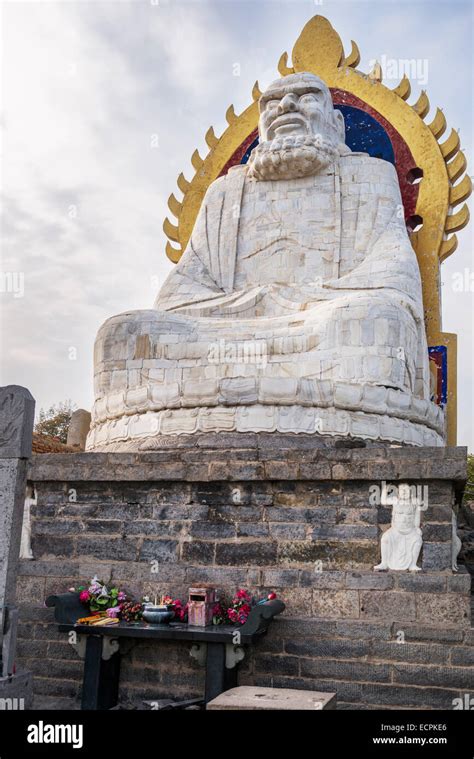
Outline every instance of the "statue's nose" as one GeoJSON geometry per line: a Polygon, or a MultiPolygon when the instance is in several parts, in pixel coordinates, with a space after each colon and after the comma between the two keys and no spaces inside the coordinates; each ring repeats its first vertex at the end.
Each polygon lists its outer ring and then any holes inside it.
{"type": "Polygon", "coordinates": [[[286,94],[280,101],[278,108],[279,112],[284,113],[290,111],[296,111],[296,102],[294,96],[291,94],[286,94]]]}

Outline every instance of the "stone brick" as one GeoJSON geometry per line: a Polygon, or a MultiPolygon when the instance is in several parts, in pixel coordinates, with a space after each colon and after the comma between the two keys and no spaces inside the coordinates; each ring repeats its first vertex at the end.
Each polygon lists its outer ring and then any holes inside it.
{"type": "Polygon", "coordinates": [[[209,539],[219,539],[236,537],[236,526],[228,523],[221,523],[205,521],[192,522],[190,529],[190,533],[193,537],[209,539]]]}
{"type": "Polygon", "coordinates": [[[390,666],[383,664],[346,662],[336,660],[316,659],[303,659],[301,661],[301,674],[303,677],[330,678],[336,680],[348,680],[353,682],[362,681],[390,682],[391,677],[390,666]]]}
{"type": "Polygon", "coordinates": [[[427,643],[399,643],[395,641],[387,642],[374,640],[371,644],[371,649],[370,654],[372,658],[398,662],[414,662],[422,664],[446,664],[449,656],[449,647],[437,644],[427,643]]]}
{"type": "Polygon", "coordinates": [[[406,641],[434,641],[452,643],[462,642],[463,638],[463,633],[462,629],[457,629],[453,627],[438,627],[429,625],[417,624],[405,624],[401,625],[397,622],[392,625],[392,636],[396,637],[398,630],[402,630],[406,641]]]}
{"type": "Polygon", "coordinates": [[[184,506],[172,504],[170,505],[165,505],[153,506],[152,516],[153,520],[158,521],[183,520],[187,519],[194,520],[205,519],[208,517],[209,509],[208,505],[186,505],[184,506]]]}
{"type": "Polygon", "coordinates": [[[306,537],[306,528],[304,524],[273,523],[269,523],[269,527],[270,535],[276,539],[289,539],[304,540],[306,537]]]}
{"type": "Polygon", "coordinates": [[[334,618],[342,618],[346,617],[355,618],[359,618],[359,595],[357,591],[353,590],[315,590],[313,600],[313,612],[315,616],[334,618]]]}
{"type": "Polygon", "coordinates": [[[338,637],[348,638],[356,640],[360,639],[367,640],[389,640],[391,637],[391,627],[389,623],[377,624],[369,622],[364,622],[348,620],[338,621],[336,629],[338,637]]]}
{"type": "Polygon", "coordinates": [[[474,629],[469,629],[471,630],[466,630],[464,636],[464,641],[466,645],[470,646],[474,646],[474,629]]]}
{"type": "Polygon", "coordinates": [[[367,657],[369,653],[369,641],[363,641],[329,640],[306,639],[302,640],[285,640],[284,648],[286,653],[298,656],[312,659],[321,657],[327,659],[358,659],[367,657]]]}
{"type": "Polygon", "coordinates": [[[187,520],[179,521],[160,521],[152,519],[148,520],[138,520],[134,522],[127,523],[124,529],[124,533],[130,536],[132,535],[152,537],[176,537],[182,534],[186,533],[189,523],[187,520]]]}
{"type": "Polygon", "coordinates": [[[46,677],[40,677],[35,674],[34,679],[34,691],[35,695],[47,695],[57,697],[64,697],[77,698],[79,691],[79,681],[59,679],[55,679],[46,677]]]}
{"type": "MultiPolygon", "coordinates": [[[[286,611],[289,615],[301,617],[312,617],[312,592],[310,589],[296,588],[286,588],[280,591],[286,606],[286,611]]],[[[262,590],[266,593],[273,590],[272,585],[262,590]]]]}
{"type": "Polygon", "coordinates": [[[237,524],[237,537],[266,537],[269,533],[269,525],[265,523],[241,522],[237,524]]]}
{"type": "Polygon", "coordinates": [[[110,559],[111,555],[115,560],[122,561],[135,561],[138,557],[138,543],[134,540],[122,538],[105,539],[103,538],[86,537],[77,539],[76,548],[77,554],[82,557],[89,556],[93,556],[100,559],[110,559]]]}
{"type": "Polygon", "coordinates": [[[434,575],[411,572],[397,575],[397,586],[400,590],[415,591],[423,591],[442,592],[446,590],[447,577],[440,574],[434,575]]]}
{"type": "Polygon", "coordinates": [[[454,575],[448,576],[447,580],[448,584],[448,592],[457,592],[469,594],[471,591],[472,580],[470,574],[466,572],[454,575]]]}
{"type": "Polygon", "coordinates": [[[312,540],[352,540],[356,539],[363,540],[376,540],[378,535],[377,527],[373,526],[339,524],[339,525],[324,527],[319,527],[313,530],[312,535],[312,540]]]}
{"type": "Polygon", "coordinates": [[[277,557],[277,544],[273,542],[249,541],[245,542],[235,543],[219,543],[216,547],[216,563],[226,565],[244,565],[263,566],[269,564],[275,564],[277,557]]]}
{"type": "Polygon", "coordinates": [[[135,520],[140,517],[140,506],[137,504],[130,504],[117,502],[109,504],[98,505],[95,513],[97,517],[102,519],[135,520]]]}
{"type": "Polygon", "coordinates": [[[84,530],[84,526],[81,521],[77,520],[41,519],[35,518],[33,524],[33,528],[35,536],[63,536],[68,535],[72,536],[80,533],[84,530]]]}
{"type": "Polygon", "coordinates": [[[393,664],[394,682],[399,683],[429,686],[435,686],[449,688],[472,688],[473,680],[473,669],[460,667],[416,666],[393,664]]]}
{"type": "Polygon", "coordinates": [[[212,519],[213,517],[218,520],[236,522],[244,522],[248,521],[252,522],[256,522],[261,520],[263,516],[263,507],[239,505],[240,506],[224,506],[212,504],[209,510],[209,518],[212,519]]]}
{"type": "Polygon", "coordinates": [[[265,569],[263,572],[263,583],[265,586],[269,586],[285,588],[297,586],[299,581],[298,570],[265,569]]]}
{"type": "MultiPolygon", "coordinates": [[[[124,527],[124,523],[120,520],[104,519],[88,519],[85,523],[85,531],[93,533],[105,534],[107,535],[121,533],[124,527]]],[[[134,534],[128,528],[127,530],[127,534],[134,534]]]]}
{"type": "Polygon", "coordinates": [[[335,637],[336,631],[336,622],[325,619],[319,619],[313,618],[309,619],[293,618],[285,616],[283,617],[276,617],[273,621],[271,627],[272,634],[278,637],[282,637],[286,640],[298,640],[308,638],[313,638],[318,639],[335,637]]]}
{"type": "Polygon", "coordinates": [[[372,590],[374,591],[361,591],[360,602],[360,614],[361,618],[370,618],[397,619],[404,621],[413,621],[415,618],[415,593],[396,592],[392,591],[391,592],[372,590]]]}
{"type": "Polygon", "coordinates": [[[33,533],[31,542],[33,554],[35,558],[42,558],[51,557],[56,559],[61,558],[71,558],[74,554],[74,540],[70,537],[44,536],[38,536],[33,533]]]}
{"type": "Polygon", "coordinates": [[[248,570],[244,568],[240,568],[236,569],[232,568],[216,567],[188,566],[186,569],[186,583],[188,588],[199,583],[210,583],[221,589],[228,588],[235,590],[235,586],[246,586],[248,582],[248,570]]]}
{"type": "Polygon", "coordinates": [[[351,507],[341,508],[337,508],[337,519],[338,523],[351,524],[369,524],[374,525],[378,523],[378,514],[376,508],[359,508],[352,506],[351,507]]]}
{"type": "Polygon", "coordinates": [[[16,602],[23,604],[31,602],[36,602],[40,599],[44,599],[45,595],[45,578],[39,577],[18,577],[16,587],[16,602]]]}
{"type": "Polygon", "coordinates": [[[458,696],[457,690],[450,690],[443,688],[397,686],[393,684],[387,685],[379,684],[375,685],[371,684],[361,684],[360,689],[360,700],[365,703],[402,708],[408,708],[415,707],[427,710],[432,709],[453,709],[453,699],[458,696]]]}
{"type": "Polygon", "coordinates": [[[433,523],[429,522],[427,523],[423,523],[422,527],[423,531],[423,540],[433,542],[442,542],[451,541],[452,535],[452,527],[451,523],[433,523]]]}
{"type": "Polygon", "coordinates": [[[319,589],[323,589],[344,588],[346,574],[342,571],[338,571],[324,570],[324,562],[322,562],[323,566],[322,570],[319,569],[319,563],[314,570],[300,570],[300,586],[307,586],[319,589]]]}
{"type": "Polygon", "coordinates": [[[373,573],[348,572],[346,575],[346,587],[356,589],[391,589],[394,585],[394,578],[392,574],[371,572],[373,573]]]}
{"type": "Polygon", "coordinates": [[[28,658],[46,658],[49,646],[48,641],[42,640],[32,640],[30,639],[26,640],[18,639],[16,651],[17,656],[21,659],[28,658]]]}
{"type": "Polygon", "coordinates": [[[72,576],[77,575],[79,568],[79,561],[63,561],[59,562],[55,559],[47,561],[37,560],[19,560],[18,576],[26,576],[41,577],[56,576],[60,577],[65,576],[72,576]]]}
{"type": "Polygon", "coordinates": [[[182,561],[187,562],[201,564],[210,564],[214,563],[215,545],[213,542],[208,542],[194,540],[183,543],[181,557],[182,561]]]}
{"type": "Polygon", "coordinates": [[[274,506],[265,508],[265,518],[270,522],[296,522],[304,525],[309,524],[336,525],[336,520],[337,512],[335,508],[330,508],[316,507],[311,509],[307,508],[304,509],[295,507],[287,508],[279,506],[274,506]]]}
{"type": "Polygon", "coordinates": [[[288,541],[279,543],[278,551],[279,562],[299,565],[312,564],[320,560],[327,569],[341,567],[368,568],[376,563],[378,551],[377,543],[357,542],[350,543],[342,541],[288,541]]]}
{"type": "MultiPolygon", "coordinates": [[[[451,649],[451,658],[450,660],[452,665],[459,666],[474,667],[474,650],[472,646],[456,646],[451,649]]],[[[473,681],[474,679],[474,670],[473,672],[473,681]]],[[[471,686],[472,688],[472,681],[471,686]]]]}
{"type": "Polygon", "coordinates": [[[457,593],[450,594],[446,593],[439,594],[417,593],[415,597],[416,599],[416,619],[425,622],[432,624],[443,623],[468,627],[470,624],[470,609],[469,598],[457,593]]]}
{"type": "Polygon", "coordinates": [[[254,659],[256,672],[271,672],[280,675],[299,675],[299,661],[298,657],[269,654],[257,654],[254,659]]]}

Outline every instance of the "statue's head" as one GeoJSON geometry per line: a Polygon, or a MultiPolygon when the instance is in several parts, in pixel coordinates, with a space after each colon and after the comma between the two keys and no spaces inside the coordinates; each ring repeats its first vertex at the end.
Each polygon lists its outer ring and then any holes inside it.
{"type": "Polygon", "coordinates": [[[260,116],[259,123],[259,131],[261,142],[289,135],[315,136],[320,135],[329,139],[336,145],[344,141],[345,137],[344,122],[342,113],[334,109],[329,88],[320,78],[310,73],[304,72],[287,76],[272,82],[260,98],[259,103],[260,116]]]}
{"type": "Polygon", "coordinates": [[[256,179],[289,179],[314,174],[334,162],[345,139],[344,120],[341,112],[334,109],[329,88],[319,77],[307,72],[303,72],[284,77],[271,83],[259,100],[260,117],[259,122],[260,143],[252,153],[249,160],[249,173],[256,179]]]}

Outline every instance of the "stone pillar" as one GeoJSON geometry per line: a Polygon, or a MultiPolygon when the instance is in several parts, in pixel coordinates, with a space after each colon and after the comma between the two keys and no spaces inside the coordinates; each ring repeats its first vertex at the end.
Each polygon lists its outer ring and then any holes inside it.
{"type": "Polygon", "coordinates": [[[79,450],[85,450],[86,440],[91,424],[91,413],[83,409],[78,409],[72,413],[72,414],[67,437],[67,445],[78,449],[79,450]]]}
{"type": "MultiPolygon", "coordinates": [[[[19,693],[24,700],[23,705],[31,700],[31,675],[25,672],[12,675],[15,653],[17,611],[14,606],[16,581],[20,548],[25,497],[28,459],[31,457],[35,402],[28,390],[19,386],[12,385],[0,388],[0,639],[2,646],[2,668],[0,674],[0,700],[7,702],[18,701],[19,693]]],[[[7,703],[3,708],[10,708],[7,703]]]]}

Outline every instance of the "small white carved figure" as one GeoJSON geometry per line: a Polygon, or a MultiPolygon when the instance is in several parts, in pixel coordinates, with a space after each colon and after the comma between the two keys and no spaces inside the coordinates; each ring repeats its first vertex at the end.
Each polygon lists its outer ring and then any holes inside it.
{"type": "Polygon", "coordinates": [[[400,487],[400,494],[393,504],[391,527],[383,535],[381,541],[381,563],[374,567],[375,571],[388,570],[399,570],[420,571],[417,562],[422,545],[422,532],[420,528],[421,507],[417,501],[413,501],[409,496],[405,497],[404,493],[400,487]]]}

